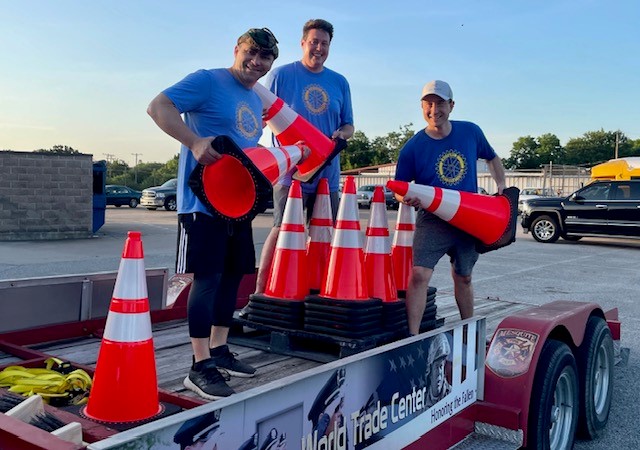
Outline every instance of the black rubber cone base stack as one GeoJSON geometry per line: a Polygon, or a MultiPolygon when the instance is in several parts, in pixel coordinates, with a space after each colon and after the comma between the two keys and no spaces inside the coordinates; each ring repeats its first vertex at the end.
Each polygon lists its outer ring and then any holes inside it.
{"type": "Polygon", "coordinates": [[[315,295],[306,296],[304,311],[304,330],[314,332],[351,339],[355,339],[374,336],[382,333],[382,301],[378,299],[363,300],[331,299],[315,295]]]}
{"type": "Polygon", "coordinates": [[[303,322],[304,312],[304,302],[294,300],[280,299],[259,294],[251,294],[247,305],[243,310],[242,319],[251,322],[267,325],[271,325],[287,329],[302,329],[304,324],[303,322]]]}

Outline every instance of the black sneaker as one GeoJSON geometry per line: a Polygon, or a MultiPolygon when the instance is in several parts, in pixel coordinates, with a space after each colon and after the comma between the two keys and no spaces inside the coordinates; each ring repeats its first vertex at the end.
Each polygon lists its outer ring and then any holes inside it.
{"type": "Polygon", "coordinates": [[[229,380],[228,374],[224,374],[219,371],[214,360],[211,358],[193,364],[188,376],[184,379],[183,383],[186,388],[196,393],[202,397],[209,400],[218,400],[229,396],[235,393],[233,389],[227,385],[226,381],[229,380]]]}
{"type": "Polygon", "coordinates": [[[249,378],[254,376],[256,372],[256,369],[245,363],[235,358],[236,354],[230,351],[227,345],[224,345],[210,350],[211,359],[215,362],[216,366],[226,371],[231,375],[239,377],[249,378]]]}

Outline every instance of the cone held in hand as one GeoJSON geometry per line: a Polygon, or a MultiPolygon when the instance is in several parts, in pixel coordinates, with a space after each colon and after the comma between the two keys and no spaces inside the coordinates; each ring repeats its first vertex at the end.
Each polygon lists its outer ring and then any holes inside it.
{"type": "Polygon", "coordinates": [[[494,245],[507,234],[511,234],[511,229],[515,230],[515,220],[512,220],[514,205],[507,195],[490,196],[423,185],[415,184],[399,181],[388,181],[387,188],[400,195],[419,199],[423,208],[449,223],[453,226],[477,238],[485,245],[494,245]]]}
{"type": "Polygon", "coordinates": [[[346,147],[346,141],[341,139],[331,140],[291,108],[281,99],[259,83],[255,84],[253,89],[262,100],[263,108],[266,112],[264,119],[271,130],[280,143],[284,145],[292,145],[302,140],[311,150],[310,156],[298,165],[294,178],[303,181],[312,181],[322,168],[326,166],[340,151],[346,147]]]}

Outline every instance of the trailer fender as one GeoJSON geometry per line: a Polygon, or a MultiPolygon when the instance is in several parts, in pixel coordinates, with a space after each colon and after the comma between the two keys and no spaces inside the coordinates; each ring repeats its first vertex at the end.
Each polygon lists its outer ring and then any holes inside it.
{"type": "MultiPolygon", "coordinates": [[[[502,406],[514,411],[519,411],[519,428],[523,430],[526,441],[531,396],[537,365],[545,342],[551,338],[565,342],[573,350],[580,346],[584,338],[585,328],[589,318],[593,315],[605,318],[605,314],[597,304],[568,301],[557,301],[518,312],[503,319],[493,335],[487,354],[485,366],[485,402],[502,406]]],[[[506,420],[496,411],[496,416],[483,418],[487,423],[504,424],[506,420]]]]}

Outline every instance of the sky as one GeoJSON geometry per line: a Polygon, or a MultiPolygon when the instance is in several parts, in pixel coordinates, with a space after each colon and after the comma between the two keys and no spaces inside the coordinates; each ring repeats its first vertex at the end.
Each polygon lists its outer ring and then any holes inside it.
{"type": "Polygon", "coordinates": [[[450,119],[469,120],[479,124],[500,157],[508,157],[513,143],[520,137],[554,133],[563,144],[592,130],[621,131],[630,139],[640,139],[640,3],[636,0],[530,0],[368,1],[327,0],[323,2],[279,1],[194,1],[136,0],[88,1],[0,0],[0,149],[22,151],[66,145],[94,156],[94,160],[117,158],[132,166],[137,162],[166,162],[179,152],[179,144],[156,127],[146,112],[147,105],[158,93],[197,69],[232,66],[235,40],[250,27],[269,27],[279,39],[280,55],[273,67],[301,59],[301,26],[310,18],[323,18],[333,23],[335,32],[326,66],[344,75],[351,85],[355,127],[371,138],[384,135],[412,122],[414,131],[424,127],[419,99],[422,86],[432,78],[450,82],[456,103],[450,119]]]}

